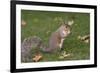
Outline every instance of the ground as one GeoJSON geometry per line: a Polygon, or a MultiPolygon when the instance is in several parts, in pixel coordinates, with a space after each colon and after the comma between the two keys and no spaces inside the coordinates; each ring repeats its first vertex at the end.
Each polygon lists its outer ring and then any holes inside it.
{"type": "MultiPolygon", "coordinates": [[[[40,37],[44,42],[48,44],[48,40],[52,32],[56,31],[57,29],[58,28],[59,28],[61,24],[61,20],[63,19],[65,21],[70,20],[72,18],[74,19],[74,23],[71,28],[71,33],[65,40],[63,46],[63,51],[66,51],[66,53],[71,54],[70,56],[63,59],[59,59],[59,57],[61,53],[62,52],[51,53],[53,54],[41,52],[43,57],[40,61],[40,62],[51,61],[60,61],[67,60],[65,61],[72,60],[86,60],[90,58],[90,43],[85,43],[77,38],[79,37],[77,36],[82,36],[86,35],[90,33],[90,15],[87,13],[81,13],[65,12],[58,12],[42,11],[34,11],[26,10],[22,10],[21,13],[21,19],[25,21],[26,23],[26,25],[21,27],[21,41],[22,41],[26,38],[34,35],[40,37]]],[[[33,48],[30,54],[31,54],[31,58],[30,56],[31,59],[33,55],[34,57],[34,52],[35,52],[34,48],[33,48]]]]}

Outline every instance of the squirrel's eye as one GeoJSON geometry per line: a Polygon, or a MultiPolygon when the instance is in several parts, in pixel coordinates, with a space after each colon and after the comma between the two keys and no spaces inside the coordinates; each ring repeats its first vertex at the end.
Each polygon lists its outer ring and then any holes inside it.
{"type": "Polygon", "coordinates": [[[68,28],[68,27],[67,23],[65,27],[68,28]]]}

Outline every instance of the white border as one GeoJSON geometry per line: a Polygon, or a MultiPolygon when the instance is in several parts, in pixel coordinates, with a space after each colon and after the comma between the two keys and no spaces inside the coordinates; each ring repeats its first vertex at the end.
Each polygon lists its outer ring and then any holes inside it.
{"type": "Polygon", "coordinates": [[[68,66],[77,65],[81,65],[94,64],[94,10],[92,9],[75,8],[65,7],[58,7],[46,6],[42,6],[28,5],[16,5],[16,67],[17,69],[28,68],[32,68],[47,67],[62,66],[68,66]],[[55,11],[70,12],[77,12],[86,13],[90,13],[90,37],[91,35],[90,40],[91,40],[90,43],[90,60],[80,60],[76,61],[78,60],[72,61],[67,61],[53,62],[45,62],[31,63],[21,63],[21,55],[20,51],[21,53],[21,47],[20,49],[21,45],[21,9],[30,10],[35,10],[50,11],[55,11]]]}

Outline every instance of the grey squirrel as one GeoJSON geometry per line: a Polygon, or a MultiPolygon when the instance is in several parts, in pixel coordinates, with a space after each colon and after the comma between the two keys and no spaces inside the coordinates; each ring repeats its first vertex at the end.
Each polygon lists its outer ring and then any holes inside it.
{"type": "Polygon", "coordinates": [[[24,40],[21,44],[21,57],[22,61],[26,61],[25,60],[27,56],[27,54],[28,56],[30,51],[33,47],[39,49],[44,52],[53,52],[58,49],[61,49],[63,44],[64,39],[69,35],[71,30],[70,27],[73,23],[73,19],[72,21],[68,21],[67,23],[62,23],[60,27],[54,32],[53,32],[49,38],[49,41],[48,46],[45,45],[41,39],[42,38],[36,37],[38,36],[34,36],[24,39],[24,40]]]}

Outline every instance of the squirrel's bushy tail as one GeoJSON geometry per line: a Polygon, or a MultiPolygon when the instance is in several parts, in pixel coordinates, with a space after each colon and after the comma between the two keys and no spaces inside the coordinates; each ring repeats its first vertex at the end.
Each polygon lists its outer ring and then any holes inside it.
{"type": "Polygon", "coordinates": [[[29,37],[23,40],[23,42],[21,44],[21,58],[22,62],[26,61],[27,59],[28,54],[29,55],[32,48],[38,48],[39,46],[42,42],[42,41],[39,37],[33,36],[31,37],[29,37]]]}
{"type": "Polygon", "coordinates": [[[33,37],[29,37],[23,40],[23,42],[21,44],[21,61],[24,62],[27,60],[28,55],[29,55],[32,48],[40,49],[41,51],[46,52],[50,52],[49,48],[47,48],[47,46],[42,42],[41,38],[40,38],[36,36],[31,36],[33,37]]]}

